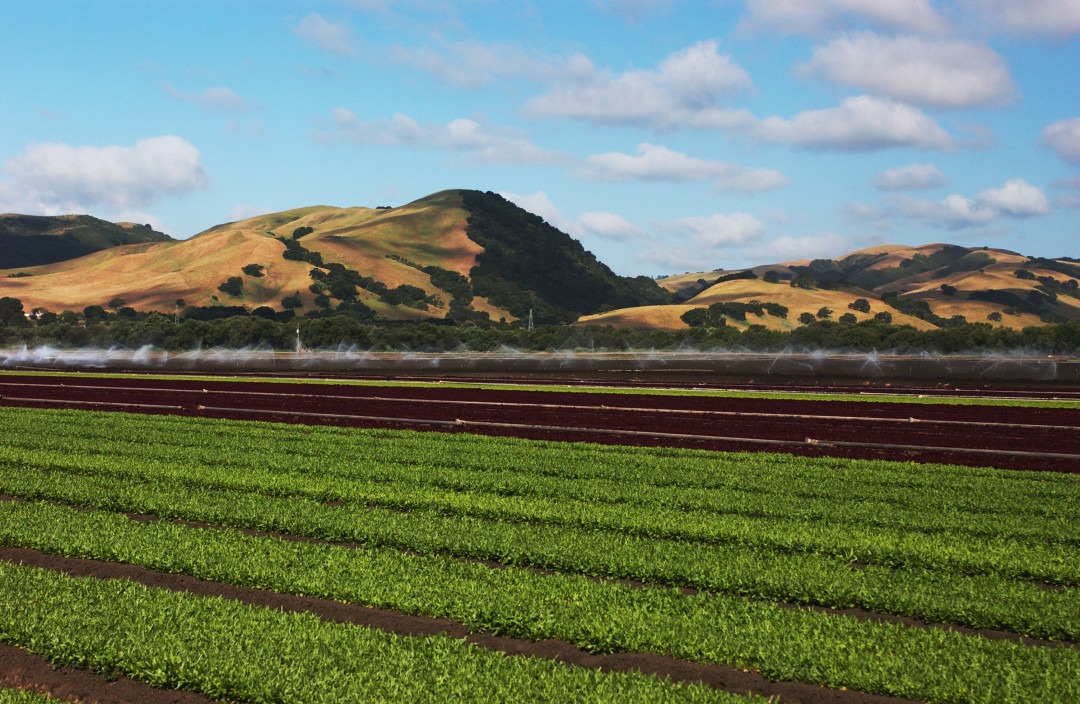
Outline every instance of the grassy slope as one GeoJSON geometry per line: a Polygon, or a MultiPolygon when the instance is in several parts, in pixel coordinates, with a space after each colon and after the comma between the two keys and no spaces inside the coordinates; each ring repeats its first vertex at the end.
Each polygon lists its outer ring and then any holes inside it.
{"type": "MultiPolygon", "coordinates": [[[[1013,272],[1018,269],[1026,269],[1036,276],[1051,276],[1063,283],[1069,276],[1039,267],[1021,255],[1003,250],[972,248],[971,252],[984,251],[994,262],[977,270],[953,272],[934,270],[902,278],[875,288],[875,294],[898,293],[901,297],[926,300],[935,314],[945,318],[961,314],[970,322],[989,322],[987,316],[995,312],[1002,313],[1002,320],[993,324],[1017,329],[1042,323],[1038,315],[1028,312],[1007,315],[1005,305],[967,299],[971,292],[993,289],[1025,297],[1040,282],[1016,278],[1013,272]],[[955,287],[958,293],[951,298],[940,292],[942,283],[955,287]]],[[[874,301],[874,296],[853,290],[854,295],[819,290],[810,292],[794,289],[786,296],[779,292],[787,286],[773,287],[759,280],[728,282],[706,289],[688,303],[675,306],[625,309],[591,317],[583,322],[631,327],[653,326],[674,329],[685,327],[678,317],[687,309],[719,301],[748,300],[774,301],[790,307],[789,324],[804,310],[814,313],[823,304],[834,310],[834,318],[851,311],[860,320],[867,316],[847,309],[847,303],[859,297],[871,300],[872,314],[884,309],[892,314],[894,322],[910,324],[921,330],[934,327],[874,301]]],[[[930,256],[944,247],[940,242],[918,246],[884,245],[861,250],[843,256],[885,254],[881,259],[866,267],[867,272],[893,268],[917,255],[930,256]]],[[[668,290],[679,291],[693,285],[698,279],[713,280],[724,273],[719,271],[691,272],[662,279],[658,282],[668,290]]],[[[1080,319],[1080,299],[1060,295],[1054,312],[1068,319],[1080,319]]],[[[804,260],[753,267],[759,276],[770,269],[788,277],[796,273],[792,267],[809,264],[804,260]]],[[[758,322],[774,328],[785,327],[784,322],[767,318],[758,322]]]]}
{"type": "Polygon", "coordinates": [[[878,312],[887,311],[892,314],[894,323],[911,325],[918,329],[930,329],[933,325],[890,308],[870,294],[859,289],[845,288],[833,291],[820,289],[808,290],[792,287],[786,282],[771,284],[763,281],[742,279],[725,282],[710,287],[684,304],[623,309],[580,319],[579,323],[633,327],[656,327],[670,329],[678,329],[686,327],[679,317],[687,310],[720,302],[747,302],[754,300],[779,303],[789,308],[788,317],[784,319],[768,316],[747,315],[747,322],[728,320],[728,324],[743,327],[749,324],[760,324],[772,329],[791,329],[797,326],[799,315],[805,311],[815,315],[821,307],[831,308],[833,320],[845,313],[853,313],[859,321],[872,317],[878,312]],[[858,298],[867,298],[871,304],[871,312],[867,314],[851,310],[846,306],[858,298]]]}
{"type": "Polygon", "coordinates": [[[115,223],[84,215],[38,216],[11,214],[0,214],[0,268],[30,267],[74,258],[116,246],[149,242],[165,242],[173,240],[169,236],[140,224],[123,222],[115,223]]]}
{"type": "Polygon", "coordinates": [[[280,305],[281,292],[306,291],[309,282],[306,265],[281,258],[282,245],[258,230],[236,229],[209,233],[185,241],[122,246],[65,262],[26,269],[32,276],[24,278],[4,278],[0,271],[0,294],[21,298],[26,309],[41,307],[52,311],[79,310],[88,305],[103,305],[117,295],[137,309],[171,311],[177,298],[183,298],[188,305],[210,305],[214,294],[225,305],[280,305]],[[231,276],[241,276],[242,267],[251,263],[263,264],[267,275],[260,279],[244,276],[244,295],[237,299],[217,291],[217,286],[231,276]]]}
{"type": "MultiPolygon", "coordinates": [[[[301,239],[305,248],[322,253],[324,261],[340,262],[391,287],[409,283],[441,297],[445,305],[425,311],[380,303],[375,296],[361,291],[360,299],[389,318],[412,319],[444,316],[451,296],[433,286],[427,274],[386,256],[391,253],[422,266],[435,265],[467,275],[482,248],[465,235],[467,212],[462,209],[459,191],[443,191],[394,209],[381,209],[314,206],[275,213],[217,226],[184,241],[125,246],[50,265],[19,269],[32,276],[7,279],[14,270],[0,272],[0,295],[20,298],[27,310],[39,307],[58,312],[65,309],[80,310],[89,304],[103,305],[117,295],[137,309],[172,311],[176,298],[183,298],[188,305],[213,305],[212,295],[223,305],[268,305],[280,309],[280,299],[299,290],[305,309],[312,305],[308,263],[283,260],[283,247],[273,236],[290,237],[298,227],[312,227],[315,231],[301,239]],[[217,290],[217,286],[232,276],[242,276],[242,266],[253,263],[264,265],[266,276],[259,278],[245,276],[242,296],[233,298],[217,290]]],[[[482,299],[475,299],[474,308],[488,311],[494,319],[510,315],[482,299]]]]}

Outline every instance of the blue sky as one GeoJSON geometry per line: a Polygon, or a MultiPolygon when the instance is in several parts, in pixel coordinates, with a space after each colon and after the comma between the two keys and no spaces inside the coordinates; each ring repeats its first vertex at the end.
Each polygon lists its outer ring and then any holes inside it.
{"type": "Polygon", "coordinates": [[[113,220],[148,222],[182,239],[221,222],[305,205],[400,205],[444,188],[473,188],[501,193],[571,234],[619,273],[658,275],[840,254],[871,245],[940,242],[999,247],[1039,256],[1080,255],[1080,0],[717,0],[599,0],[503,3],[484,0],[116,1],[8,0],[0,5],[0,212],[43,214],[83,212],[113,220]]]}

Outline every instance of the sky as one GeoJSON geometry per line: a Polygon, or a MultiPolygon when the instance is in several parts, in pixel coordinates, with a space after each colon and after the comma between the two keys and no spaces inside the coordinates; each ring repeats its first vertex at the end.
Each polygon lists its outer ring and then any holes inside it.
{"type": "Polygon", "coordinates": [[[575,237],[619,274],[655,276],[838,255],[874,245],[942,242],[1009,249],[1031,256],[1080,256],[1080,0],[588,0],[555,2],[452,0],[4,0],[0,10],[0,211],[33,214],[88,213],[108,220],[147,223],[183,239],[223,222],[302,206],[399,206],[445,188],[470,188],[499,193],[575,237]]]}

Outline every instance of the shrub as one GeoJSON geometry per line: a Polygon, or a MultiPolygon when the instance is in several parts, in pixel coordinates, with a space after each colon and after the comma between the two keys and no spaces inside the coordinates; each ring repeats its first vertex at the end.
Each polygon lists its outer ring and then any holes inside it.
{"type": "Polygon", "coordinates": [[[869,313],[871,309],[869,301],[864,298],[859,298],[848,304],[849,309],[864,313],[869,313]]]}
{"type": "Polygon", "coordinates": [[[218,286],[218,290],[219,290],[231,296],[236,297],[240,296],[242,291],[243,282],[241,277],[237,276],[235,277],[231,277],[225,282],[218,286]]]}

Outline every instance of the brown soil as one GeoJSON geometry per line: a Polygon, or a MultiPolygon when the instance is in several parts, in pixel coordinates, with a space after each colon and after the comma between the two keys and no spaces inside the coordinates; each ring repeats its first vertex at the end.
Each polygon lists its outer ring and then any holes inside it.
{"type": "Polygon", "coordinates": [[[54,699],[91,704],[207,704],[212,701],[199,694],[174,690],[161,690],[125,677],[112,680],[90,670],[66,667],[57,668],[40,655],[0,642],[0,684],[7,688],[24,689],[48,695],[54,699]]]}
{"type": "MultiPolygon", "coordinates": [[[[911,701],[850,690],[835,690],[799,682],[770,682],[757,672],[745,672],[733,667],[688,662],[652,653],[590,654],[564,641],[552,640],[537,642],[495,636],[487,633],[469,634],[464,625],[456,621],[410,615],[388,610],[347,604],[331,600],[290,595],[202,580],[187,576],[157,572],[136,566],[51,555],[28,549],[4,547],[0,549],[0,559],[80,576],[103,579],[124,578],[149,586],[204,596],[219,596],[252,605],[291,612],[309,612],[329,621],[356,624],[402,635],[431,635],[443,633],[489,649],[503,652],[509,656],[542,657],[572,665],[610,671],[638,671],[686,683],[702,683],[715,689],[743,693],[748,691],[785,702],[808,704],[896,704],[911,701]]],[[[62,686],[58,675],[47,665],[29,676],[22,675],[23,685],[62,686]]],[[[154,702],[207,701],[180,699],[135,698],[99,701],[154,702]]],[[[6,659],[0,657],[0,677],[9,677],[6,659]]]]}
{"type": "Polygon", "coordinates": [[[1030,451],[1080,456],[1080,433],[1037,425],[1080,427],[1079,409],[940,405],[718,397],[575,393],[423,387],[363,386],[184,380],[48,377],[6,375],[0,382],[0,405],[88,408],[360,427],[406,427],[556,440],[579,440],[615,444],[781,452],[799,455],[903,460],[1074,472],[1080,471],[1080,462],[1073,458],[1032,457],[1014,454],[1030,451]],[[833,445],[829,442],[938,447],[945,450],[911,450],[833,445]],[[858,421],[796,417],[795,416],[854,416],[858,421]],[[661,437],[662,434],[698,435],[708,439],[661,437]],[[964,448],[992,450],[1001,454],[964,452],[964,448]],[[542,425],[586,429],[570,431],[546,429],[542,425]],[[733,415],[706,415],[700,411],[716,411],[733,415]],[[140,404],[175,408],[138,408],[140,404]],[[767,413],[770,417],[754,417],[747,413],[767,413]],[[983,427],[972,423],[1006,424],[983,427]],[[485,424],[540,427],[500,427],[485,424]],[[638,435],[618,435],[627,430],[638,435]]]}

